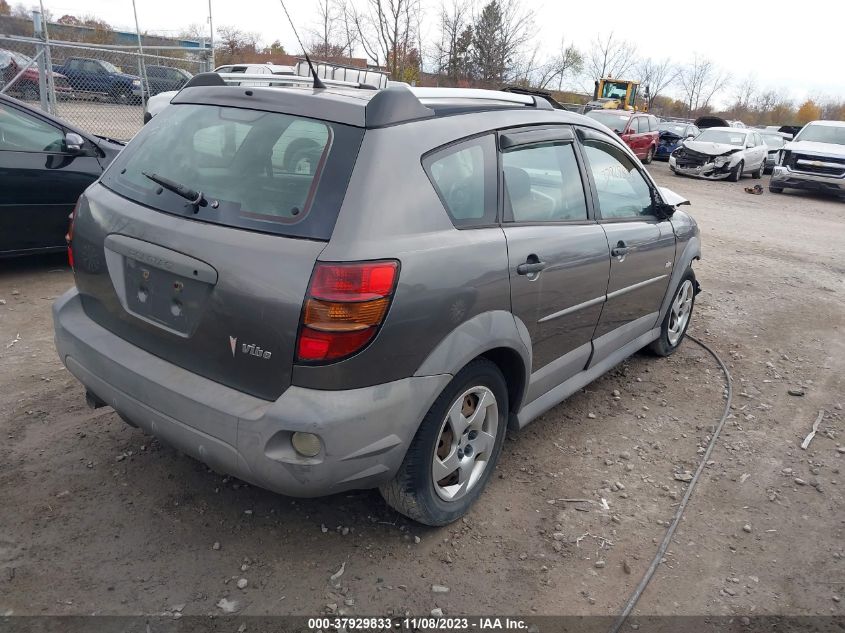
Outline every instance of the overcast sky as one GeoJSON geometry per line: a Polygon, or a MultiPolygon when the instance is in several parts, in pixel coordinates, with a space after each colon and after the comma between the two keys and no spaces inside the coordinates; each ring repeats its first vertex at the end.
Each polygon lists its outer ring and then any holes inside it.
{"type": "MultiPolygon", "coordinates": [[[[533,9],[537,17],[537,42],[551,53],[557,49],[561,35],[585,51],[598,33],[614,32],[616,37],[634,42],[640,55],[685,62],[696,52],[712,59],[731,73],[734,83],[752,74],[761,88],[785,89],[793,99],[802,100],[808,96],[845,98],[845,77],[837,51],[841,48],[845,18],[845,4],[840,0],[827,0],[780,8],[778,2],[763,3],[756,1],[690,3],[679,0],[650,0],[643,2],[616,0],[545,0],[521,0],[524,7],[533,9]]],[[[259,34],[264,44],[279,39],[287,50],[298,52],[298,47],[278,0],[212,0],[214,26],[230,25],[259,34]]],[[[209,0],[136,0],[140,29],[176,34],[190,24],[207,22],[209,0]]],[[[130,28],[134,24],[131,0],[42,0],[56,18],[66,13],[78,15],[91,13],[118,27],[130,28]]],[[[307,28],[315,26],[315,10],[311,0],[287,0],[288,8],[304,40],[307,28]]],[[[425,10],[424,28],[430,29],[428,41],[435,39],[439,0],[422,0],[425,10]]],[[[728,87],[718,100],[723,101],[731,95],[728,87]]]]}

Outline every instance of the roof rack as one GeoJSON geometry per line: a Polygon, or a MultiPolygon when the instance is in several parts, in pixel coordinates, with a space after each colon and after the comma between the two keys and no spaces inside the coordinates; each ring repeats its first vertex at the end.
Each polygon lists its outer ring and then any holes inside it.
{"type": "MultiPolygon", "coordinates": [[[[246,85],[246,87],[262,87],[307,86],[312,86],[314,82],[313,77],[290,74],[262,74],[240,73],[222,73],[208,72],[197,74],[185,84],[184,88],[200,86],[246,85]]],[[[327,86],[366,89],[374,89],[364,84],[337,80],[323,79],[323,83],[327,86]]]]}
{"type": "Polygon", "coordinates": [[[517,86],[504,86],[500,91],[518,94],[534,96],[543,99],[549,103],[553,109],[566,109],[561,103],[554,99],[551,92],[540,89],[534,89],[517,86]]]}
{"type": "Polygon", "coordinates": [[[551,109],[551,104],[546,100],[530,94],[483,89],[424,87],[409,87],[410,91],[420,100],[468,100],[484,102],[509,103],[537,107],[543,109],[551,109]]]}
{"type": "MultiPolygon", "coordinates": [[[[436,116],[440,113],[452,112],[456,107],[463,111],[505,107],[530,108],[553,110],[553,104],[541,95],[525,94],[517,92],[477,89],[413,87],[401,82],[389,82],[386,88],[379,90],[367,85],[335,80],[323,79],[327,87],[338,87],[366,91],[368,98],[349,100],[349,104],[345,106],[345,121],[369,128],[377,128],[436,116]]],[[[232,86],[255,87],[313,87],[313,78],[293,75],[244,74],[240,73],[211,73],[196,74],[183,88],[232,86]]],[[[263,93],[261,98],[269,105],[276,101],[270,93],[263,93]]]]}

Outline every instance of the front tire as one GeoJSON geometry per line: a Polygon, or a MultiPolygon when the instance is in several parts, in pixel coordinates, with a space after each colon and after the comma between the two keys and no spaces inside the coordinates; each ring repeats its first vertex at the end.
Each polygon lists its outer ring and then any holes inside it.
{"type": "Polygon", "coordinates": [[[742,174],[744,167],[744,161],[740,161],[736,168],[730,173],[728,180],[732,182],[738,182],[742,176],[742,174]]]}
{"type": "Polygon", "coordinates": [[[670,355],[680,346],[686,333],[691,317],[695,299],[697,284],[692,268],[688,268],[678,285],[666,315],[662,323],[659,337],[648,346],[655,355],[664,357],[670,355]]]}
{"type": "Polygon", "coordinates": [[[506,383],[498,367],[489,360],[481,358],[471,362],[452,379],[428,411],[419,428],[394,479],[382,485],[380,491],[387,504],[407,517],[426,525],[441,526],[452,522],[464,515],[480,495],[495,468],[506,433],[509,407],[506,383]]]}

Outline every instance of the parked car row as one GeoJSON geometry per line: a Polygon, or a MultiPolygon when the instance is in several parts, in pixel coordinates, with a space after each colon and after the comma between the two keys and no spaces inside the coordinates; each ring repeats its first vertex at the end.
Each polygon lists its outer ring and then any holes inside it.
{"type": "MultiPolygon", "coordinates": [[[[40,92],[40,72],[37,65],[28,56],[12,51],[0,49],[0,88],[8,86],[6,92],[27,100],[38,100],[40,92]],[[23,74],[15,80],[22,70],[23,74]]],[[[68,99],[74,96],[72,88],[66,76],[57,71],[49,71],[49,77],[53,83],[57,99],[68,99]]]]}
{"type": "MultiPolygon", "coordinates": [[[[140,103],[142,94],[147,97],[166,91],[179,90],[194,75],[183,69],[151,64],[145,65],[146,82],[138,75],[124,72],[108,61],[79,57],[69,57],[59,64],[54,64],[48,75],[53,82],[57,98],[64,99],[89,97],[106,98],[117,103],[140,103]]],[[[37,64],[33,64],[31,58],[17,52],[0,49],[0,87],[13,81],[22,69],[26,69],[7,91],[25,100],[38,100],[40,93],[39,83],[40,72],[37,64]]]]}

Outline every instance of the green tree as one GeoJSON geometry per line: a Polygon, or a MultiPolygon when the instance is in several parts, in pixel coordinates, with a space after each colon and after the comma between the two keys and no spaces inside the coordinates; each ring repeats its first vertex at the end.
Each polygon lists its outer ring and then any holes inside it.
{"type": "Polygon", "coordinates": [[[475,76],[480,83],[486,86],[490,86],[503,83],[507,62],[506,53],[503,40],[504,20],[502,8],[498,0],[492,0],[484,6],[474,26],[472,36],[473,63],[475,76]]]}

